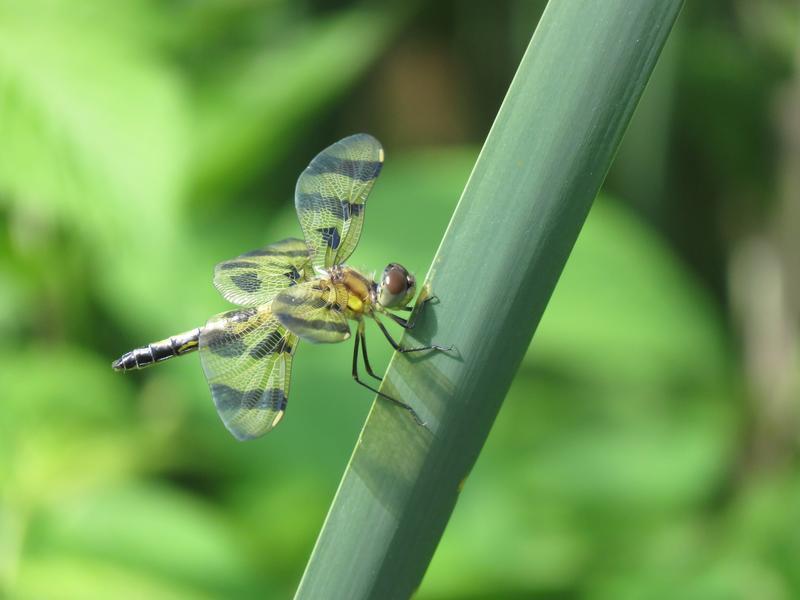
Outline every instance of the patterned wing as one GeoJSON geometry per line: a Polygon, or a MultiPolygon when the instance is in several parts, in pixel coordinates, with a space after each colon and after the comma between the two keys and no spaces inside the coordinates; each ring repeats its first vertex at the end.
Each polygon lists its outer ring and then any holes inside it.
{"type": "Polygon", "coordinates": [[[350,329],[343,312],[347,305],[348,293],[345,287],[321,280],[313,280],[286,289],[275,297],[272,303],[272,311],[276,319],[288,330],[302,339],[317,343],[332,343],[344,341],[350,336],[350,329]]]}
{"type": "Polygon", "coordinates": [[[257,250],[252,251],[216,265],[214,276],[214,284],[223,297],[233,303],[243,306],[256,306],[270,302],[275,295],[284,289],[306,279],[311,269],[308,247],[301,239],[289,238],[257,250]]]}
{"type": "Polygon", "coordinates": [[[282,419],[287,403],[293,354],[298,342],[298,338],[280,325],[267,306],[234,310],[212,317],[200,332],[199,349],[201,361],[217,411],[228,430],[239,440],[249,440],[260,436],[272,429],[282,419]]]}
{"type": "Polygon", "coordinates": [[[313,267],[320,269],[344,263],[356,247],[363,225],[366,200],[382,167],[384,155],[381,145],[375,138],[366,134],[358,134],[343,139],[329,147],[316,156],[298,179],[295,195],[296,210],[311,256],[313,267]]]}

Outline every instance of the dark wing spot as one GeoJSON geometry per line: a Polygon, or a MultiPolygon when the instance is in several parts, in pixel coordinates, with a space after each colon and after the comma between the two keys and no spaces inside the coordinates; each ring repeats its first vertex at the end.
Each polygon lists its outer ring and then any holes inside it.
{"type": "Polygon", "coordinates": [[[363,212],[364,206],[363,204],[353,203],[344,200],[341,202],[342,210],[342,218],[346,221],[361,214],[363,212]]]}
{"type": "Polygon", "coordinates": [[[291,353],[292,347],[285,338],[285,333],[277,331],[273,331],[265,338],[252,347],[249,353],[252,358],[257,359],[261,359],[271,353],[281,353],[279,352],[291,353]]]}
{"type": "Polygon", "coordinates": [[[325,228],[320,228],[316,229],[321,233],[323,240],[329,247],[334,250],[338,248],[341,240],[339,232],[336,227],[327,227],[325,228]]]}
{"type": "Polygon", "coordinates": [[[349,332],[349,327],[346,321],[332,321],[321,319],[308,319],[290,314],[283,313],[276,316],[285,327],[294,333],[305,330],[317,330],[330,331],[342,333],[349,332]]]}
{"type": "Polygon", "coordinates": [[[219,356],[227,358],[234,358],[242,355],[246,350],[245,344],[241,338],[233,334],[215,330],[210,330],[205,337],[205,344],[211,352],[219,356]]]}
{"type": "Polygon", "coordinates": [[[257,273],[253,272],[247,272],[231,276],[231,280],[240,290],[247,292],[257,292],[261,287],[261,281],[258,277],[257,273]]]}
{"type": "Polygon", "coordinates": [[[296,284],[301,277],[300,273],[298,271],[295,266],[291,265],[288,267],[290,270],[284,274],[290,281],[290,286],[296,284]]]}
{"type": "Polygon", "coordinates": [[[277,388],[261,389],[253,389],[244,391],[222,384],[214,384],[210,386],[216,407],[221,412],[228,413],[240,410],[272,410],[279,411],[284,410],[287,404],[287,398],[283,390],[277,388]]]}
{"type": "Polygon", "coordinates": [[[347,220],[362,213],[365,205],[334,197],[323,195],[318,192],[302,192],[297,194],[297,200],[298,210],[305,211],[314,211],[319,209],[319,207],[324,207],[331,211],[335,219],[347,220]]]}
{"type": "Polygon", "coordinates": [[[255,268],[259,266],[255,263],[247,261],[229,261],[220,264],[219,267],[222,270],[227,270],[239,268],[255,268]]]}

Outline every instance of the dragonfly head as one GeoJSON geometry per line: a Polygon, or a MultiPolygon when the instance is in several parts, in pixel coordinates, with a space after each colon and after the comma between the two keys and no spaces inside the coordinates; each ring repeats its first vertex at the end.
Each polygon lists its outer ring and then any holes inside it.
{"type": "Polygon", "coordinates": [[[416,290],[416,282],[415,277],[402,266],[396,263],[390,263],[384,270],[378,285],[377,296],[378,303],[386,308],[399,308],[405,306],[410,302],[414,295],[416,290]]]}

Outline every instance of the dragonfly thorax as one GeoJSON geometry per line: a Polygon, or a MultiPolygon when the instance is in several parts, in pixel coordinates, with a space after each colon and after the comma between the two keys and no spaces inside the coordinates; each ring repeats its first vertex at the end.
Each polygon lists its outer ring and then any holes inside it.
{"type": "Polygon", "coordinates": [[[348,318],[359,319],[362,315],[370,313],[377,302],[377,283],[352,267],[342,266],[334,266],[327,272],[332,284],[345,288],[347,293],[344,309],[348,318]]]}

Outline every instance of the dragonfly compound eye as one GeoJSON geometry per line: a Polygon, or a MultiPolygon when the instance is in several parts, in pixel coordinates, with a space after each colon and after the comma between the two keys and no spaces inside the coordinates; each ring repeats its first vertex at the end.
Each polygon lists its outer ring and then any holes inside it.
{"type": "Polygon", "coordinates": [[[386,269],[384,276],[384,285],[390,294],[397,295],[405,293],[408,286],[407,274],[403,268],[393,264],[391,267],[386,269]]]}
{"type": "Polygon", "coordinates": [[[414,278],[405,268],[398,264],[392,263],[386,267],[382,275],[378,300],[381,305],[389,308],[405,306],[413,295],[415,287],[415,282],[414,278]]]}

